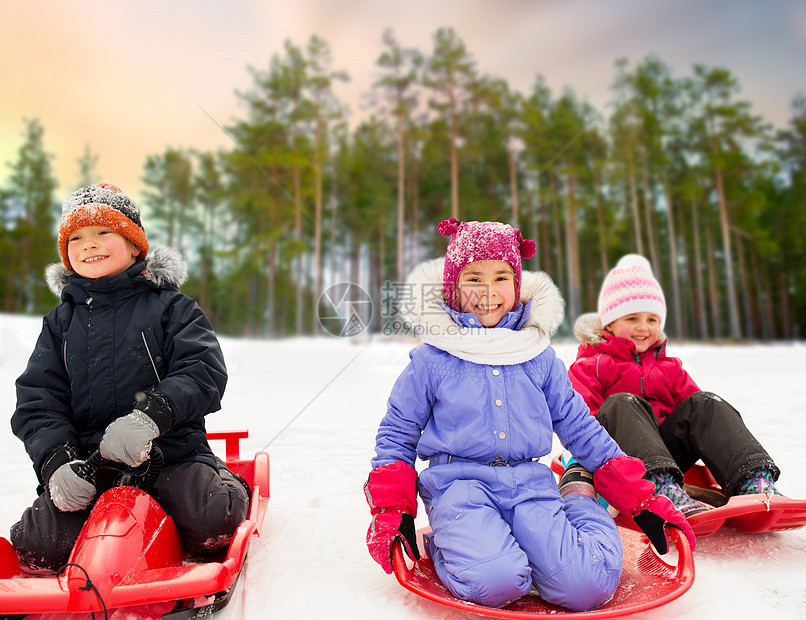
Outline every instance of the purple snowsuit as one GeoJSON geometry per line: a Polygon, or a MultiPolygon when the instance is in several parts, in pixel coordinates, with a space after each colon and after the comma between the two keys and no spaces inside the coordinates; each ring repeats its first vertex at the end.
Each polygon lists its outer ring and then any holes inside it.
{"type": "MultiPolygon", "coordinates": [[[[487,356],[482,364],[471,360],[477,353],[465,351],[460,343],[453,354],[434,345],[449,347],[444,340],[432,338],[435,307],[415,318],[423,329],[424,344],[411,351],[411,360],[393,387],[377,437],[373,468],[401,460],[413,466],[417,456],[430,464],[419,476],[418,485],[434,535],[426,542],[441,582],[459,598],[497,608],[528,593],[533,584],[544,600],[575,610],[593,609],[610,599],[618,585],[622,566],[622,544],[612,518],[594,498],[577,495],[561,498],[552,471],[536,459],[551,453],[553,432],[580,463],[592,472],[611,458],[624,454],[590,413],[582,398],[571,387],[565,367],[548,344],[548,337],[562,318],[562,299],[547,275],[523,272],[522,297],[528,301],[492,329],[472,329],[479,319],[472,314],[460,314],[442,307],[444,318],[436,319],[444,335],[466,327],[458,338],[474,338],[494,350],[499,337],[512,338],[514,330],[525,338],[539,334],[534,356],[499,354],[499,364],[487,356]]],[[[421,268],[420,283],[435,282],[441,271],[441,261],[432,261],[421,268]]]]}

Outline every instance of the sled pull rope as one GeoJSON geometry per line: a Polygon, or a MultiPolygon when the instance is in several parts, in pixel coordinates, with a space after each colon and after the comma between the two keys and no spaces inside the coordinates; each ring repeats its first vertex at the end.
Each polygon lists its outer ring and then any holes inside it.
{"type": "MultiPolygon", "coordinates": [[[[79,590],[88,591],[93,590],[103,609],[104,615],[104,620],[108,620],[108,613],[104,602],[96,586],[92,582],[86,570],[80,565],[76,563],[67,563],[58,570],[57,573],[62,573],[67,567],[73,566],[79,569],[84,573],[86,580],[85,585],[79,588],[79,590]]],[[[95,618],[94,611],[92,614],[93,619],[95,618]]]]}

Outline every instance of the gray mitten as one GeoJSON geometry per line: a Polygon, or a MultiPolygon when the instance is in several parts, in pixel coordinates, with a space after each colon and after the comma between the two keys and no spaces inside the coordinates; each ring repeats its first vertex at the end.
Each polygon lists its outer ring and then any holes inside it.
{"type": "Polygon", "coordinates": [[[148,416],[136,409],[129,414],[113,421],[107,428],[99,445],[99,450],[102,457],[108,460],[120,462],[131,467],[136,467],[142,464],[147,458],[152,446],[152,440],[159,435],[158,426],[148,416]]]}
{"type": "Polygon", "coordinates": [[[152,440],[170,428],[173,423],[173,414],[167,400],[158,394],[148,392],[137,394],[135,407],[132,412],[113,421],[107,428],[99,445],[100,454],[105,459],[119,462],[132,467],[137,467],[146,461],[152,446],[152,440]]]}
{"type": "Polygon", "coordinates": [[[96,495],[96,487],[76,473],[83,461],[76,460],[64,464],[57,468],[48,481],[49,494],[55,506],[60,510],[66,512],[79,511],[89,506],[96,495]]]}

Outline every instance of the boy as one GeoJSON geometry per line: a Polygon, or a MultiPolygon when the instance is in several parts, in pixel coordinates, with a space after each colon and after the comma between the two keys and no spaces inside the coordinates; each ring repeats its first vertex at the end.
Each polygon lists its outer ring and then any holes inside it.
{"type": "Polygon", "coordinates": [[[64,564],[94,502],[103,490],[77,475],[78,465],[97,449],[103,458],[136,468],[146,460],[153,441],[163,452],[165,464],[151,492],[176,525],[189,556],[201,559],[227,544],[239,523],[248,515],[248,489],[215,458],[206,441],[204,415],[218,410],[228,376],[222,354],[212,326],[196,303],[178,291],[186,276],[186,265],[177,251],[162,247],[147,258],[149,246],[137,205],[119,188],[108,183],[80,188],[65,200],[57,243],[62,263],[49,266],[46,273],[49,288],[61,296],[62,303],[44,317],[42,330],[27,367],[17,381],[17,408],[11,419],[12,430],[24,443],[39,481],[38,497],[11,529],[11,539],[24,569],[33,572],[55,571],[64,564]]]}

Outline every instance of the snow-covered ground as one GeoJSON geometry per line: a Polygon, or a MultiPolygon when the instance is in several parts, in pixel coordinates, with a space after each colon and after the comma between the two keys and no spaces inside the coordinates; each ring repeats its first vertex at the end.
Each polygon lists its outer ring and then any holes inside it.
{"type": "MultiPolygon", "coordinates": [[[[372,618],[378,620],[468,619],[475,617],[434,604],[407,592],[371,560],[364,543],[369,514],[361,491],[373,452],[374,438],[391,386],[407,362],[411,341],[313,338],[266,341],[222,339],[230,377],[222,411],[208,417],[208,430],[249,428],[250,437],[242,443],[242,453],[268,450],[271,461],[271,497],[262,536],[254,541],[234,601],[214,617],[225,620],[372,618]]],[[[752,431],[771,453],[783,471],[778,487],[788,496],[806,498],[804,463],[806,446],[806,344],[723,346],[672,343],[668,353],[681,357],[700,387],[716,392],[739,409],[752,431]]],[[[790,532],[752,536],[727,530],[699,540],[695,554],[696,578],[693,587],[680,598],[656,610],[631,617],[638,619],[754,618],[806,618],[806,529],[790,532]]],[[[42,323],[38,318],[0,315],[0,406],[9,418],[15,407],[14,381],[26,364],[42,323]]],[[[7,427],[0,435],[4,492],[0,508],[0,535],[4,535],[34,497],[35,477],[22,445],[7,427]]],[[[575,358],[576,344],[562,341],[554,347],[567,365],[575,358]]],[[[417,525],[426,525],[421,515],[417,525]]]]}

